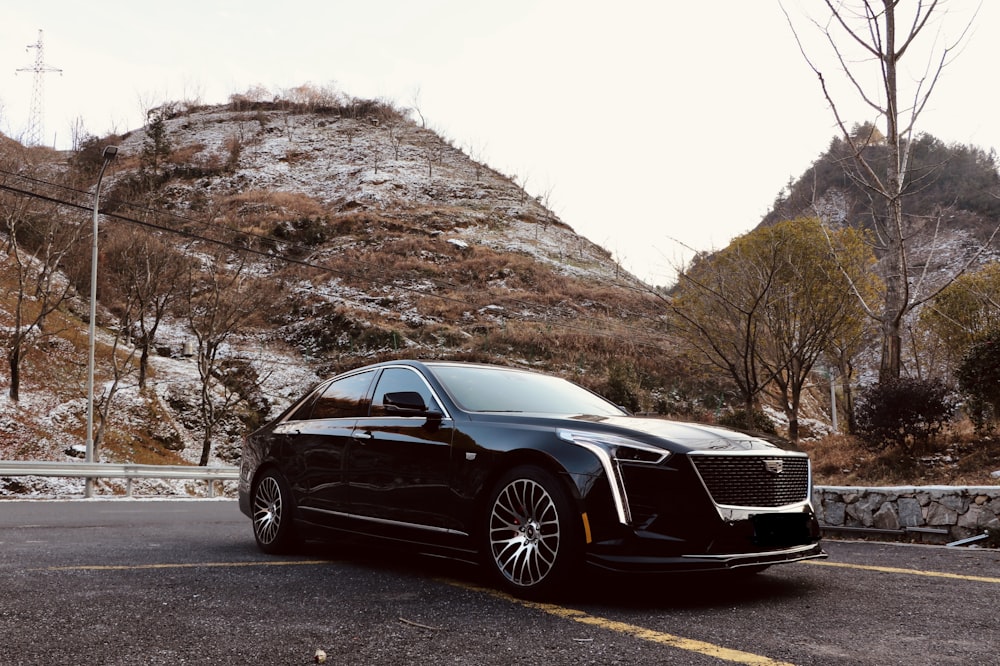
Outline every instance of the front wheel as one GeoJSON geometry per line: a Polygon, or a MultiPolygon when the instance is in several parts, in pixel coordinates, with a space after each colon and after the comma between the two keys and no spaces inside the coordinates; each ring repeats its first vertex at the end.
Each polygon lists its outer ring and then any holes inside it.
{"type": "Polygon", "coordinates": [[[555,477],[543,469],[532,466],[523,466],[511,470],[499,480],[489,498],[486,535],[486,564],[504,587],[518,594],[528,594],[551,590],[567,580],[577,568],[582,558],[579,525],[568,494],[555,477]]]}
{"type": "Polygon", "coordinates": [[[279,554],[291,552],[299,543],[293,520],[293,502],[290,489],[283,477],[274,470],[268,470],[259,480],[254,488],[252,499],[252,520],[254,535],[258,546],[264,553],[279,554]]]}

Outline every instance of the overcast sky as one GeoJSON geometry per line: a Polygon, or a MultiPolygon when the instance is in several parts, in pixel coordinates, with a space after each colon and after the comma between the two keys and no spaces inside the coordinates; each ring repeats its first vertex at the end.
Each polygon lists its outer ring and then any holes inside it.
{"type": "MultiPolygon", "coordinates": [[[[0,131],[19,138],[27,131],[34,73],[16,70],[34,67],[39,29],[43,31],[44,65],[62,70],[44,75],[45,144],[68,147],[73,120],[81,117],[88,132],[101,136],[140,127],[143,110],[162,102],[197,99],[213,105],[258,84],[276,92],[304,84],[333,86],[354,97],[384,97],[403,107],[418,104],[430,127],[501,171],[526,181],[530,193],[543,196],[566,224],[612,252],[629,270],[655,285],[671,282],[674,267],[694,250],[717,250],[758,223],[780,190],[825,150],[836,129],[815,77],[803,59],[777,0],[660,1],[601,3],[578,0],[308,0],[170,0],[166,2],[37,0],[7,4],[0,26],[0,131]]],[[[962,53],[947,67],[918,127],[946,141],[1000,148],[1000,119],[996,69],[1000,60],[1000,4],[990,0],[981,7],[962,53]]],[[[943,43],[960,32],[980,3],[973,0],[949,0],[949,12],[927,37],[943,43]]],[[[824,43],[803,19],[803,7],[818,12],[820,0],[787,0],[784,5],[799,26],[806,50],[820,55],[824,43]]],[[[875,119],[857,103],[844,109],[851,122],[875,119]]]]}

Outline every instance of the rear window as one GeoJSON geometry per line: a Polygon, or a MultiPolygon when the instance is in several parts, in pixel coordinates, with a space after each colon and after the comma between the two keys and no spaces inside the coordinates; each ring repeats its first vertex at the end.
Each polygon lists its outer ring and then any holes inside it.
{"type": "Polygon", "coordinates": [[[368,371],[333,380],[321,390],[321,394],[314,399],[304,402],[302,406],[289,416],[287,420],[325,419],[336,418],[355,418],[367,415],[369,404],[367,392],[375,373],[368,371]]]}

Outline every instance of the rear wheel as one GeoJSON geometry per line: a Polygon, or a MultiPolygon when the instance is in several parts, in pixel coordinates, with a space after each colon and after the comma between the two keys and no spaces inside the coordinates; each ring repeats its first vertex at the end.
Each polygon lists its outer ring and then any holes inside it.
{"type": "Polygon", "coordinates": [[[252,501],[252,520],[254,535],[258,546],[263,552],[271,554],[287,553],[295,549],[299,542],[293,522],[293,503],[289,486],[282,476],[276,470],[268,470],[259,480],[254,489],[252,501]]]}
{"type": "Polygon", "coordinates": [[[543,469],[532,466],[522,466],[511,470],[499,480],[491,494],[488,505],[485,556],[488,566],[503,586],[519,595],[552,590],[565,581],[577,568],[582,558],[579,525],[568,494],[555,477],[543,469]]]}

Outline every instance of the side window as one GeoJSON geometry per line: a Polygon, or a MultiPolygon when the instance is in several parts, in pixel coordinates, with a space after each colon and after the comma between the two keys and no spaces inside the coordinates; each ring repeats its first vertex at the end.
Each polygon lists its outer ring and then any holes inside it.
{"type": "Polygon", "coordinates": [[[312,410],[311,419],[317,419],[342,418],[366,416],[368,410],[367,391],[374,376],[374,370],[353,375],[331,382],[323,391],[316,401],[312,410]]]}
{"type": "Polygon", "coordinates": [[[373,399],[372,410],[372,416],[382,416],[388,413],[385,407],[387,394],[393,394],[397,396],[401,394],[418,394],[421,398],[428,411],[442,411],[422,377],[415,371],[405,368],[387,368],[382,374],[377,384],[373,399]]]}
{"type": "Polygon", "coordinates": [[[308,420],[311,416],[312,410],[317,398],[316,394],[313,392],[303,399],[300,403],[288,416],[286,420],[291,421],[308,420]]]}

